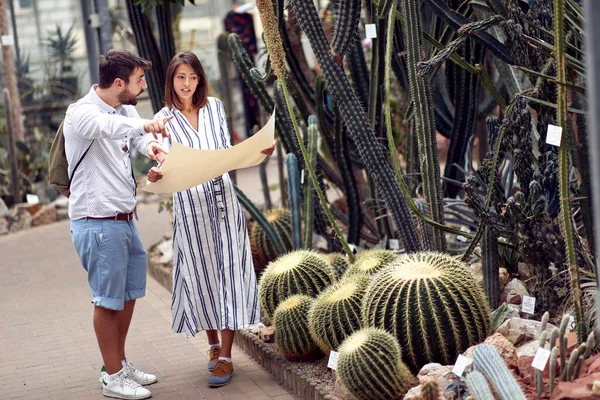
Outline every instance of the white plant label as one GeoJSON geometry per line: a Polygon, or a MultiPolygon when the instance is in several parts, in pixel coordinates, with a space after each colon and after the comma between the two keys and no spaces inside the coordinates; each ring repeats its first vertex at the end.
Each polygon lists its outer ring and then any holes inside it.
{"type": "Polygon", "coordinates": [[[377,38],[377,35],[376,24],[366,24],[365,26],[366,38],[368,39],[372,39],[377,38]]]}
{"type": "Polygon", "coordinates": [[[26,200],[28,204],[34,205],[39,203],[39,198],[37,195],[33,194],[26,194],[26,200]]]}
{"type": "Polygon", "coordinates": [[[327,367],[335,370],[336,368],[337,370],[337,365],[339,353],[332,350],[330,353],[327,367]]]}
{"type": "Polygon", "coordinates": [[[397,239],[390,239],[389,242],[389,248],[392,250],[398,250],[400,248],[399,245],[399,240],[397,239]]]}
{"type": "Polygon", "coordinates": [[[557,147],[560,147],[561,143],[562,133],[562,127],[553,125],[548,125],[547,132],[546,143],[557,147]]]}
{"type": "Polygon", "coordinates": [[[11,35],[2,35],[1,38],[2,46],[13,46],[14,44],[14,37],[11,35]]]}
{"type": "Polygon", "coordinates": [[[453,373],[460,377],[463,374],[466,367],[472,363],[471,359],[462,355],[459,355],[452,370],[453,373]]]}
{"type": "MultiPolygon", "coordinates": [[[[468,240],[465,236],[459,235],[457,236],[457,240],[458,240],[464,243],[468,240]]],[[[470,231],[467,227],[463,226],[460,229],[460,231],[467,233],[470,233],[470,231]]]]}
{"type": "Polygon", "coordinates": [[[575,329],[575,319],[573,315],[569,316],[568,329],[573,330],[575,329]]]}
{"type": "Polygon", "coordinates": [[[530,314],[534,314],[535,312],[535,305],[536,299],[535,297],[527,296],[523,296],[522,301],[522,307],[521,311],[530,314]]]}
{"type": "Polygon", "coordinates": [[[301,172],[301,184],[304,184],[304,169],[302,169],[301,172]]]}
{"type": "Polygon", "coordinates": [[[546,349],[542,347],[539,347],[536,353],[531,365],[535,368],[541,371],[543,371],[551,354],[550,350],[546,349]]]}

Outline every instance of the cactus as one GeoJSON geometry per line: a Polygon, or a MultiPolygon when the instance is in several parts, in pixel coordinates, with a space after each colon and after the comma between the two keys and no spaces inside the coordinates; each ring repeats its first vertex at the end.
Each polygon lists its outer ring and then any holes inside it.
{"type": "Polygon", "coordinates": [[[334,278],[332,269],[318,253],[304,250],[298,250],[281,256],[266,268],[260,278],[259,285],[259,294],[262,310],[268,317],[272,317],[279,303],[288,297],[297,294],[302,294],[315,297],[323,290],[333,282],[334,278]]]}
{"type": "Polygon", "coordinates": [[[345,278],[327,288],[319,295],[309,311],[309,326],[311,337],[326,354],[331,349],[337,351],[342,342],[354,332],[361,328],[361,304],[366,288],[370,281],[370,277],[365,275],[354,275],[345,278]]]}
{"type": "Polygon", "coordinates": [[[494,227],[486,226],[483,234],[482,253],[482,267],[483,273],[484,289],[490,308],[495,309],[498,305],[500,301],[500,288],[499,265],[498,236],[498,232],[494,227]]]}
{"type": "Polygon", "coordinates": [[[274,232],[279,238],[281,244],[281,248],[275,245],[271,234],[265,229],[264,224],[254,224],[250,231],[250,242],[254,265],[255,270],[258,276],[269,262],[273,261],[279,256],[293,249],[291,234],[291,218],[289,210],[283,209],[275,209],[266,213],[264,217],[274,230],[274,232]]]}
{"type": "Polygon", "coordinates": [[[397,259],[398,255],[392,251],[383,249],[369,249],[358,254],[354,263],[350,265],[345,275],[360,274],[364,274],[373,275],[397,259]]]}
{"type": "Polygon", "coordinates": [[[368,288],[363,301],[363,319],[365,326],[383,328],[397,337],[402,347],[403,359],[415,373],[420,367],[429,362],[452,363],[458,355],[469,347],[484,340],[489,332],[491,323],[490,312],[484,293],[471,274],[469,268],[457,259],[447,254],[432,252],[421,252],[397,259],[374,276],[368,288]]]}
{"type": "Polygon", "coordinates": [[[476,368],[484,374],[493,387],[500,400],[527,400],[518,384],[500,356],[494,347],[485,343],[478,346],[474,352],[474,364],[476,368]]]}
{"type": "MultiPolygon", "coordinates": [[[[304,201],[303,210],[304,229],[304,234],[302,242],[303,247],[309,249],[312,245],[312,241],[314,217],[314,190],[311,179],[305,179],[304,201]]],[[[318,138],[317,121],[316,116],[312,115],[308,119],[308,152],[307,156],[309,165],[312,170],[316,170],[318,138]]]]}
{"type": "Polygon", "coordinates": [[[293,0],[292,5],[301,28],[306,34],[324,75],[325,80],[345,122],[349,133],[369,173],[375,180],[379,190],[393,216],[401,235],[404,245],[409,252],[418,251],[420,247],[407,205],[399,185],[395,180],[393,171],[386,155],[379,144],[372,129],[363,113],[363,109],[353,91],[342,67],[338,65],[330,51],[330,47],[319,19],[318,13],[312,0],[293,0]]]}
{"type": "Polygon", "coordinates": [[[318,348],[309,333],[308,324],[308,313],[310,308],[314,302],[314,298],[301,294],[288,297],[276,308],[273,316],[273,320],[275,328],[275,342],[286,358],[295,361],[305,361],[318,358],[321,354],[318,348]]]}
{"type": "MultiPolygon", "coordinates": [[[[417,227],[418,232],[418,236],[422,244],[425,251],[435,251],[433,240],[432,226],[427,223],[421,218],[415,215],[413,218],[417,227]]],[[[429,217],[427,213],[427,204],[424,198],[419,198],[414,200],[414,204],[421,213],[429,217]]]]}
{"type": "MultiPolygon", "coordinates": [[[[429,214],[433,220],[439,223],[443,223],[443,210],[439,163],[438,158],[435,131],[435,126],[431,84],[428,78],[417,74],[417,64],[421,59],[423,52],[421,2],[417,0],[402,0],[403,10],[406,16],[406,25],[404,31],[407,50],[407,61],[411,96],[415,109],[416,128],[421,166],[421,173],[429,214]]],[[[435,247],[437,251],[444,251],[446,246],[444,232],[435,226],[433,230],[435,247]]]]}
{"type": "Polygon", "coordinates": [[[335,279],[338,280],[345,274],[350,265],[348,258],[344,254],[340,253],[331,253],[324,256],[332,268],[334,273],[335,279]]]}
{"type": "Polygon", "coordinates": [[[418,383],[416,379],[402,362],[401,357],[401,349],[396,339],[388,333],[380,329],[366,328],[356,332],[346,339],[339,348],[339,357],[336,372],[336,376],[350,392],[360,399],[368,400],[377,399],[385,400],[402,398],[407,391],[418,383]]]}
{"type": "Polygon", "coordinates": [[[429,379],[421,384],[421,395],[420,400],[439,400],[443,398],[440,392],[439,384],[436,379],[429,379]]]}
{"type": "Polygon", "coordinates": [[[346,54],[352,45],[358,38],[358,24],[360,20],[360,14],[362,2],[359,0],[342,0],[337,3],[337,19],[333,35],[332,46],[331,46],[335,54],[342,55],[346,54]]]}
{"type": "Polygon", "coordinates": [[[293,248],[297,250],[302,248],[300,200],[300,187],[297,158],[293,153],[286,154],[285,162],[288,178],[288,190],[291,213],[293,248]]]}
{"type": "Polygon", "coordinates": [[[465,378],[468,390],[470,394],[474,400],[494,400],[494,397],[491,391],[485,378],[481,372],[477,371],[471,371],[465,378]]]}
{"type": "Polygon", "coordinates": [[[556,364],[559,351],[558,347],[554,347],[551,352],[549,368],[549,390],[551,394],[554,389],[555,385],[556,364]]]}

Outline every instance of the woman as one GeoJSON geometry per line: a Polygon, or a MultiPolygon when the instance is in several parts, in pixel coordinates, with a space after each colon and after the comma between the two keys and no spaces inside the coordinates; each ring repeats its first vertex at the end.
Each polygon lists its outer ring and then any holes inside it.
{"type": "MultiPolygon", "coordinates": [[[[208,368],[212,375],[209,380],[209,386],[217,387],[229,384],[233,370],[231,352],[235,331],[261,321],[256,281],[245,219],[228,173],[186,191],[173,193],[174,228],[173,237],[173,264],[172,329],[176,332],[185,332],[189,338],[204,329],[210,346],[208,368]],[[221,331],[221,344],[217,331],[221,331]]],[[[173,140],[195,149],[223,149],[231,146],[224,108],[218,99],[207,96],[207,82],[202,65],[193,52],[179,52],[171,61],[168,68],[165,87],[165,106],[156,116],[174,116],[166,125],[171,135],[165,140],[164,147],[169,149],[173,140]]],[[[152,183],[163,177],[156,166],[148,172],[148,178],[152,183]]],[[[262,152],[270,156],[274,149],[274,145],[262,152]]]]}

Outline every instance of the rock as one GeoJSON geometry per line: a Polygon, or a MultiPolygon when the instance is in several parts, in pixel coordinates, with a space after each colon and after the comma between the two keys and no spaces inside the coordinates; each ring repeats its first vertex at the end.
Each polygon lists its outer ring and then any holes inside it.
{"type": "MultiPolygon", "coordinates": [[[[460,377],[452,373],[453,365],[443,366],[438,363],[429,363],[422,367],[417,376],[421,384],[432,379],[437,380],[440,391],[444,393],[449,386],[460,381],[460,377]]],[[[420,396],[420,385],[418,390],[414,390],[415,396],[420,396]]],[[[419,397],[414,397],[412,398],[416,399],[419,397]]],[[[411,391],[406,394],[408,395],[411,391]]]]}
{"type": "MultiPolygon", "coordinates": [[[[536,339],[538,339],[541,333],[541,322],[533,320],[527,320],[520,318],[509,318],[495,331],[507,338],[510,342],[516,346],[518,346],[523,343],[536,339]]],[[[547,329],[553,329],[555,325],[547,324],[547,329]]]]}
{"type": "Polygon", "coordinates": [[[55,206],[51,204],[47,204],[40,209],[32,218],[32,226],[36,226],[43,225],[49,223],[55,222],[57,219],[55,206]]]}
{"type": "Polygon", "coordinates": [[[11,211],[9,218],[9,223],[8,230],[12,233],[28,229],[31,227],[32,221],[32,217],[26,207],[19,207],[15,206],[11,211]]]}
{"type": "Polygon", "coordinates": [[[46,180],[41,181],[33,183],[32,186],[32,191],[38,198],[40,203],[43,204],[47,204],[51,201],[50,200],[48,193],[48,185],[46,180]]]}
{"type": "Polygon", "coordinates": [[[510,276],[506,268],[500,267],[502,268],[499,268],[500,290],[501,291],[504,289],[508,282],[509,282],[510,276]]]}
{"type": "Polygon", "coordinates": [[[9,215],[9,210],[4,201],[1,197],[0,199],[0,218],[2,218],[8,215],[9,215]]]}
{"type": "Polygon", "coordinates": [[[275,331],[274,326],[268,326],[270,327],[265,327],[258,330],[258,334],[259,338],[265,342],[270,343],[274,341],[274,337],[275,331]]]}
{"type": "MultiPolygon", "coordinates": [[[[587,370],[587,374],[592,374],[598,372],[600,372],[600,354],[596,354],[587,359],[586,362],[589,362],[590,364],[587,370]]],[[[583,368],[581,369],[585,371],[585,369],[583,368]]],[[[585,367],[585,361],[584,363],[584,367],[585,367]]]]}
{"type": "MultiPolygon", "coordinates": [[[[598,387],[598,381],[600,381],[600,372],[597,372],[570,382],[559,382],[555,388],[549,400],[596,400],[600,399],[600,395],[593,394],[594,386],[598,387]]],[[[595,390],[598,391],[597,387],[595,390]]]]}
{"type": "Polygon", "coordinates": [[[518,306],[511,304],[507,304],[509,311],[508,315],[507,316],[508,319],[513,318],[520,318],[520,306],[518,306]]]}
{"type": "Polygon", "coordinates": [[[0,217],[0,236],[4,235],[9,233],[7,217],[0,217]]]}
{"type": "MultiPolygon", "coordinates": [[[[535,375],[536,369],[531,365],[533,361],[534,356],[525,355],[518,358],[518,369],[520,377],[521,382],[528,386],[535,386],[535,375]]],[[[548,361],[542,374],[542,380],[549,380],[550,363],[548,361]]],[[[560,376],[560,367],[558,361],[555,365],[555,376],[560,376]]]]}
{"type": "Polygon", "coordinates": [[[403,400],[421,400],[421,385],[414,387],[409,390],[404,397],[403,400]]]}
{"type": "Polygon", "coordinates": [[[534,278],[534,274],[532,268],[529,264],[523,262],[519,262],[518,265],[519,278],[525,285],[530,293],[534,290],[536,284],[534,278]]]}
{"type": "Polygon", "coordinates": [[[521,304],[522,298],[524,296],[529,296],[529,292],[523,282],[515,278],[508,282],[505,287],[501,294],[501,297],[505,298],[507,303],[512,304],[521,304]]]}
{"type": "Polygon", "coordinates": [[[484,342],[491,345],[495,347],[501,357],[505,362],[509,369],[516,369],[517,367],[518,358],[516,350],[513,344],[502,335],[498,333],[496,333],[491,336],[487,338],[484,342]]]}
{"type": "Polygon", "coordinates": [[[173,247],[173,243],[171,239],[169,239],[159,243],[156,247],[158,251],[162,254],[164,254],[173,247]]]}
{"type": "Polygon", "coordinates": [[[540,340],[536,339],[525,343],[525,344],[520,345],[517,349],[516,348],[518,357],[525,356],[529,356],[534,357],[536,352],[539,347],[539,341],[540,340]]]}
{"type": "Polygon", "coordinates": [[[61,208],[56,208],[55,206],[56,212],[56,220],[59,221],[69,219],[68,210],[69,209],[61,208]]]}
{"type": "Polygon", "coordinates": [[[471,263],[470,267],[472,274],[476,281],[480,286],[484,286],[483,277],[483,267],[481,262],[476,262],[472,264],[471,263]]]}
{"type": "Polygon", "coordinates": [[[69,199],[66,197],[62,195],[59,195],[52,203],[55,207],[57,209],[68,209],[69,203],[69,199]]]}
{"type": "Polygon", "coordinates": [[[25,209],[31,215],[33,215],[43,206],[39,203],[34,204],[24,203],[20,203],[14,205],[11,211],[11,215],[15,214],[14,213],[18,212],[17,210],[21,209],[25,209]]]}

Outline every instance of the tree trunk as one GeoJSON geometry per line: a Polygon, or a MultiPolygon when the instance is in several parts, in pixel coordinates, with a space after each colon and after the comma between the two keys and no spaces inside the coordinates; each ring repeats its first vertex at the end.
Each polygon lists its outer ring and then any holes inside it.
{"type": "MultiPolygon", "coordinates": [[[[16,140],[24,141],[24,131],[21,108],[21,103],[17,83],[16,67],[11,45],[6,46],[2,44],[2,55],[4,68],[3,77],[4,86],[8,89],[12,106],[12,118],[13,130],[16,140]]],[[[6,2],[6,0],[0,0],[0,36],[4,36],[9,35],[6,2]]]]}

